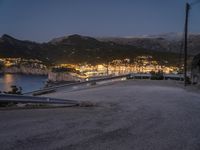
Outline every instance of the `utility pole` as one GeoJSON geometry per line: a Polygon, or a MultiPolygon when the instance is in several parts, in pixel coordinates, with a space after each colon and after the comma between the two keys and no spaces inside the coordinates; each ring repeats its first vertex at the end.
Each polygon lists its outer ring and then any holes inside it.
{"type": "Polygon", "coordinates": [[[185,29],[184,30],[185,34],[184,39],[184,84],[186,87],[187,83],[187,47],[188,33],[188,19],[189,15],[190,5],[189,3],[186,3],[186,7],[185,22],[185,29]]]}

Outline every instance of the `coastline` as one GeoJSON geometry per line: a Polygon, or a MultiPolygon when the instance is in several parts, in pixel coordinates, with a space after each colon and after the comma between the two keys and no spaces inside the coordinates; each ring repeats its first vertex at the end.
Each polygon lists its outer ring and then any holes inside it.
{"type": "Polygon", "coordinates": [[[47,76],[49,72],[49,70],[47,69],[34,68],[22,67],[8,67],[10,68],[5,68],[0,71],[0,74],[7,74],[5,73],[12,74],[20,74],[35,75],[45,75],[47,76]]]}

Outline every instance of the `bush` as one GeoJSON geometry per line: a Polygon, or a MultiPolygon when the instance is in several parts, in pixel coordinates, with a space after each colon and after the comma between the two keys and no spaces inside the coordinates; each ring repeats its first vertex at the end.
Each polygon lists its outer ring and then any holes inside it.
{"type": "Polygon", "coordinates": [[[151,80],[163,80],[164,79],[163,72],[161,71],[156,72],[152,71],[150,72],[151,76],[151,80]]]}
{"type": "Polygon", "coordinates": [[[18,87],[14,85],[11,86],[11,91],[5,92],[3,93],[8,94],[13,94],[22,95],[22,88],[20,87],[18,87]]]}
{"type": "MultiPolygon", "coordinates": [[[[4,91],[3,93],[7,94],[11,94],[22,95],[22,88],[20,87],[18,87],[14,85],[11,86],[11,91],[7,91],[7,92],[4,91]]],[[[14,106],[18,103],[10,102],[0,102],[0,107],[7,107],[14,106]]],[[[1,94],[1,90],[0,92],[1,94]]]]}

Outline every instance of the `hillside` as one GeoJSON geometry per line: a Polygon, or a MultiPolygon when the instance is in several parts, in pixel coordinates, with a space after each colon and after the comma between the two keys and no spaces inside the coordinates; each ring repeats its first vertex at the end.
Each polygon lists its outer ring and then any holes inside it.
{"type": "MultiPolygon", "coordinates": [[[[49,63],[84,63],[82,62],[93,63],[106,62],[110,61],[114,59],[120,59],[129,58],[133,61],[136,56],[141,55],[151,55],[157,60],[161,63],[166,60],[173,64],[177,62],[178,55],[170,52],[162,51],[155,51],[150,48],[141,47],[136,44],[128,44],[116,43],[112,41],[100,41],[95,38],[77,35],[72,35],[64,38],[54,39],[47,43],[39,43],[28,41],[24,41],[16,39],[8,35],[3,35],[0,39],[0,51],[1,57],[14,57],[31,58],[35,58],[43,61],[49,63]]],[[[155,42],[155,46],[159,46],[156,44],[155,42]]]]}
{"type": "MultiPolygon", "coordinates": [[[[135,47],[149,49],[155,51],[172,52],[176,53],[180,53],[181,49],[183,45],[183,35],[174,33],[168,33],[170,34],[153,35],[137,37],[121,38],[122,37],[99,38],[100,41],[111,41],[117,43],[117,44],[130,45],[137,46],[135,47]]],[[[195,55],[199,53],[200,53],[200,34],[190,34],[189,38],[188,39],[188,53],[191,55],[195,55]]]]}

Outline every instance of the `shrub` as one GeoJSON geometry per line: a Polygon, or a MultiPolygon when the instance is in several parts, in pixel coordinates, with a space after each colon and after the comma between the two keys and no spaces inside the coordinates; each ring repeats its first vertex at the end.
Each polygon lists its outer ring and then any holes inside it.
{"type": "Polygon", "coordinates": [[[150,72],[151,76],[151,80],[163,80],[164,79],[163,72],[161,71],[156,72],[152,71],[150,72]]]}

